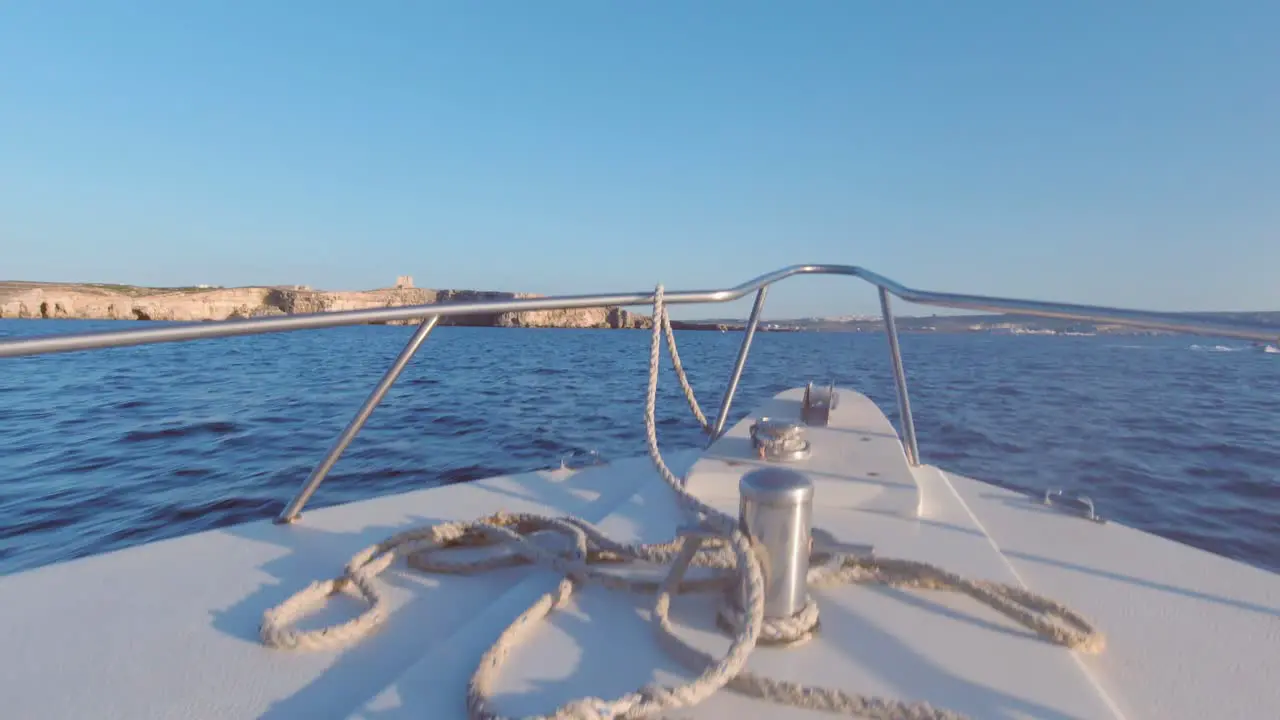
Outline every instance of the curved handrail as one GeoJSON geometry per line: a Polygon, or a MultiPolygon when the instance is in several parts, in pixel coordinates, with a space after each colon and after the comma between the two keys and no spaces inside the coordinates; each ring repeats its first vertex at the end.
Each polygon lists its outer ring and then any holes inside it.
{"type": "MultiPolygon", "coordinates": [[[[649,291],[608,295],[578,295],[471,302],[452,302],[210,323],[189,323],[142,329],[42,336],[0,342],[0,358],[210,338],[238,336],[393,321],[422,320],[417,330],[327,453],[278,517],[277,522],[293,522],[441,317],[564,309],[652,304],[655,294],[649,291]]],[[[1280,327],[1128,309],[915,290],[856,265],[792,265],[725,289],[664,292],[666,304],[715,303],[736,300],[754,291],[756,298],[712,433],[713,440],[723,430],[759,319],[767,290],[772,284],[798,274],[824,274],[857,277],[877,287],[889,345],[900,415],[904,453],[910,465],[921,464],[893,313],[890,306],[889,295],[917,304],[1000,313],[1011,313],[1125,325],[1187,333],[1280,342],[1280,327]]]]}
{"type": "MultiPolygon", "coordinates": [[[[529,311],[652,304],[652,291],[615,294],[573,295],[488,301],[454,302],[228,321],[214,324],[199,322],[152,328],[40,336],[0,341],[0,358],[84,350],[386,322],[415,320],[434,315],[442,317],[529,311]]],[[[925,305],[999,313],[1012,313],[1114,324],[1185,333],[1266,341],[1280,340],[1280,328],[1261,324],[1198,318],[1180,314],[1030,300],[916,290],[856,265],[810,264],[785,267],[725,289],[665,292],[666,304],[719,303],[733,301],[794,275],[821,274],[857,277],[905,301],[925,305]]]]}

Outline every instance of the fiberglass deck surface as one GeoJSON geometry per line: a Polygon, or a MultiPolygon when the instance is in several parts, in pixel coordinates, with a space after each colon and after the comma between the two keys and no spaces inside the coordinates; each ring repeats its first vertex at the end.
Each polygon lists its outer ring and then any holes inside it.
{"type": "MultiPolygon", "coordinates": [[[[924,700],[981,718],[1112,717],[1107,703],[1069,651],[1042,641],[995,612],[949,593],[911,593],[888,589],[849,586],[818,592],[823,626],[815,640],[795,649],[757,649],[749,667],[775,677],[904,699],[924,700]]],[[[928,560],[967,575],[1015,582],[1013,573],[943,483],[937,482],[930,503],[921,500],[929,492],[906,465],[898,438],[881,412],[865,397],[844,389],[829,427],[808,430],[814,451],[807,460],[793,464],[816,481],[814,522],[848,543],[874,543],[881,554],[928,560]],[[923,503],[936,523],[917,523],[916,514],[923,503]]],[[[653,680],[670,683],[689,676],[654,642],[647,617],[650,600],[587,587],[573,603],[534,632],[507,662],[497,705],[510,716],[542,713],[579,696],[615,697],[653,680]]],[[[432,707],[444,717],[463,717],[463,687],[475,663],[458,663],[458,657],[477,658],[519,611],[554,586],[555,578],[543,574],[512,589],[502,601],[411,668],[352,717],[375,719],[414,717],[432,707]]],[[[737,513],[737,478],[757,465],[746,439],[750,422],[759,415],[797,416],[801,391],[784,392],[726,434],[690,469],[689,490],[726,512],[737,513]]],[[[648,483],[600,524],[619,539],[653,541],[669,538],[681,518],[668,490],[657,481],[648,483]]],[[[730,641],[714,627],[715,596],[684,596],[673,604],[673,616],[689,641],[710,652],[722,652],[730,641]]],[[[821,715],[767,704],[723,691],[699,706],[673,715],[694,718],[807,717],[821,715]]]]}
{"type": "MultiPolygon", "coordinates": [[[[308,583],[337,575],[351,554],[394,533],[424,523],[480,517],[501,510],[580,515],[620,540],[667,540],[682,520],[670,492],[642,457],[580,472],[536,472],[426,490],[309,512],[295,526],[249,523],[0,578],[0,642],[10,653],[0,684],[7,718],[463,718],[466,686],[480,655],[512,619],[558,579],[539,569],[512,569],[476,577],[423,575],[397,567],[384,575],[392,616],[375,634],[344,650],[308,653],[267,649],[256,639],[261,613],[308,583]]],[[[843,390],[830,428],[810,430],[814,454],[801,464],[816,480],[814,523],[849,543],[873,543],[878,555],[926,560],[967,576],[1019,583],[1067,603],[1096,622],[1109,638],[1102,656],[1084,657],[1047,643],[983,606],[954,594],[848,586],[817,591],[823,625],[814,640],[795,649],[758,649],[748,665],[771,676],[930,703],[981,718],[1131,718],[1268,717],[1280,704],[1280,577],[1117,525],[1097,525],[1035,505],[1019,495],[930,468],[907,468],[899,441],[878,409],[855,392],[843,390]]],[[[586,587],[515,650],[503,672],[496,704],[507,715],[545,712],[580,696],[614,697],[655,680],[669,682],[690,676],[656,646],[647,620],[651,598],[586,587]]],[[[749,417],[706,453],[671,453],[667,459],[677,473],[692,467],[690,488],[718,508],[737,513],[736,476],[756,463],[739,455],[749,417]]],[[[724,650],[729,640],[713,627],[714,595],[677,597],[671,615],[687,640],[710,651],[724,650]]],[[[696,708],[670,714],[690,718],[823,717],[722,692],[696,708]]],[[[351,614],[357,601],[340,597],[333,610],[302,625],[311,628],[351,614]]],[[[776,416],[795,402],[789,390],[765,409],[776,416]]]]}
{"type": "MultiPolygon", "coordinates": [[[[305,653],[268,649],[256,637],[263,612],[315,580],[337,576],[352,554],[399,531],[434,522],[473,519],[500,510],[576,515],[599,521],[652,478],[647,457],[580,472],[535,472],[425,490],[306,512],[298,523],[286,526],[257,522],[163,541],[0,578],[0,644],[9,660],[0,675],[3,718],[342,718],[391,683],[410,666],[492,605],[528,571],[515,569],[474,577],[424,575],[396,568],[384,573],[384,590],[391,604],[391,619],[379,631],[347,650],[305,653]]],[[[313,628],[349,616],[362,605],[339,595],[332,610],[300,625],[313,628]]],[[[470,675],[471,658],[457,657],[459,676],[470,675]]],[[[419,709],[419,716],[449,717],[444,714],[419,709]]]]}
{"type": "Polygon", "coordinates": [[[1026,586],[1080,610],[1108,634],[1108,649],[1099,655],[1081,657],[1082,662],[1127,718],[1280,718],[1280,575],[1110,522],[1101,525],[1047,508],[1037,499],[947,472],[947,483],[1026,586]]]}

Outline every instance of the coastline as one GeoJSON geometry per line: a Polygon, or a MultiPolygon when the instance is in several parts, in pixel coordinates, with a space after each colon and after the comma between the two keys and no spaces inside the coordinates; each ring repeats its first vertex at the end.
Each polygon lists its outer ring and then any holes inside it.
{"type": "MultiPolygon", "coordinates": [[[[538,294],[513,292],[416,288],[410,277],[401,276],[394,287],[351,291],[314,290],[306,286],[257,286],[230,288],[205,286],[160,288],[114,284],[0,281],[0,319],[58,319],[205,322],[440,303],[535,298],[538,294]]],[[[1119,326],[1015,315],[898,315],[897,330],[908,333],[960,333],[1085,336],[1100,335],[1158,335],[1166,333],[1119,326]]],[[[441,325],[519,328],[644,329],[653,327],[650,316],[613,306],[593,308],[503,313],[443,319],[441,325]]],[[[757,332],[884,332],[883,322],[876,316],[848,316],[837,318],[809,318],[761,321],[757,332]]],[[[673,329],[727,332],[743,330],[745,322],[735,319],[709,319],[688,321],[672,320],[673,329]]],[[[1280,337],[1280,312],[1204,312],[1184,314],[1275,324],[1280,337]]]]}
{"type": "MultiPolygon", "coordinates": [[[[184,322],[223,321],[263,317],[458,302],[534,298],[540,295],[527,293],[466,290],[440,290],[413,287],[410,279],[402,278],[395,287],[358,291],[316,291],[306,286],[198,287],[155,288],[112,284],[21,282],[0,280],[0,318],[171,321],[184,322]]],[[[496,327],[547,327],[617,329],[651,327],[651,318],[614,307],[503,313],[491,315],[448,319],[441,324],[496,327]]]]}

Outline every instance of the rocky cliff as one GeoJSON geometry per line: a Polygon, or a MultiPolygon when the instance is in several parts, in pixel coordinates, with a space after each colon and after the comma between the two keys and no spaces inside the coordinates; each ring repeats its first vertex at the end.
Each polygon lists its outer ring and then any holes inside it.
{"type": "MultiPolygon", "coordinates": [[[[47,318],[151,320],[178,321],[215,321],[275,315],[298,314],[454,302],[531,298],[539,296],[525,293],[393,288],[364,291],[326,291],[273,287],[223,288],[143,288],[135,286],[5,282],[0,283],[0,318],[47,318]]],[[[572,310],[556,310],[451,318],[441,324],[508,327],[636,328],[651,327],[650,318],[613,307],[572,310]]]]}

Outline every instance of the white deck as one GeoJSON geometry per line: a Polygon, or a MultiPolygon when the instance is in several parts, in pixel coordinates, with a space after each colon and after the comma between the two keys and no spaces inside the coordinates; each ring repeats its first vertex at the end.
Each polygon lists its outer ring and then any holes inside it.
{"type": "MultiPolygon", "coordinates": [[[[786,463],[790,467],[803,470],[815,484],[815,503],[830,509],[854,509],[903,517],[916,517],[922,509],[922,494],[906,463],[903,450],[895,430],[877,406],[866,396],[846,390],[841,392],[836,408],[831,412],[827,426],[806,428],[806,436],[811,444],[811,455],[802,462],[786,463]]],[[[753,411],[750,417],[732,427],[711,446],[696,463],[688,479],[687,489],[706,501],[727,499],[735,516],[738,503],[738,483],[743,473],[768,464],[755,455],[750,436],[750,424],[761,416],[800,422],[804,388],[784,391],[753,411]]]]}
{"type": "MultiPolygon", "coordinates": [[[[304,653],[265,649],[256,638],[262,612],[315,579],[333,577],[355,551],[406,527],[509,510],[580,515],[618,538],[666,540],[680,520],[668,490],[651,470],[645,457],[578,472],[538,472],[415,492],[311,512],[292,527],[253,522],[0,578],[0,646],[7,650],[0,686],[5,718],[463,718],[466,684],[481,653],[516,614],[557,579],[539,570],[515,569],[480,577],[424,576],[399,568],[383,575],[397,609],[377,634],[344,651],[304,653]]],[[[795,649],[758,649],[750,665],[770,675],[932,703],[982,718],[1274,718],[1280,697],[1280,576],[1114,524],[1099,525],[1043,507],[1015,493],[926,467],[910,471],[889,424],[869,400],[843,389],[830,428],[809,430],[815,452],[803,465],[817,483],[815,523],[849,542],[875,544],[877,554],[926,560],[966,575],[1019,583],[1065,602],[1094,621],[1109,637],[1102,656],[1080,656],[1040,640],[996,613],[954,595],[846,586],[818,593],[823,625],[814,641],[795,649]]],[[[582,694],[609,697],[647,683],[685,676],[653,643],[646,615],[651,599],[589,588],[521,647],[506,667],[499,707],[508,714],[543,712],[582,694]]],[[[748,419],[705,453],[672,453],[667,459],[677,473],[694,465],[689,488],[725,511],[737,512],[736,475],[754,465],[741,442],[748,419]]],[[[725,693],[676,716],[701,718],[818,717],[725,693]]],[[[676,600],[672,616],[691,641],[719,650],[728,640],[712,628],[712,598],[687,596],[676,600]]],[[[783,416],[796,398],[784,393],[766,411],[783,416]]]]}

